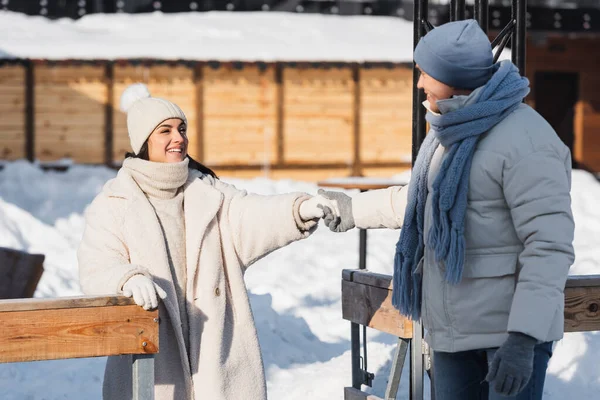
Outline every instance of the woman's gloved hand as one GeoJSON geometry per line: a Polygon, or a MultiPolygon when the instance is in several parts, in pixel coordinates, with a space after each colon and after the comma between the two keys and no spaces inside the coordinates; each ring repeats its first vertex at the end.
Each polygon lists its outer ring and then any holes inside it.
{"type": "Polygon", "coordinates": [[[320,195],[311,197],[310,199],[304,201],[300,204],[299,211],[300,218],[305,221],[316,219],[323,218],[325,214],[324,210],[325,206],[333,211],[330,212],[340,214],[337,210],[337,204],[326,198],[320,195]]]}
{"type": "Polygon", "coordinates": [[[167,296],[167,293],[149,278],[145,275],[137,274],[128,279],[124,285],[122,291],[124,296],[133,298],[136,304],[142,307],[146,310],[155,309],[158,305],[158,297],[164,300],[167,296]]]}

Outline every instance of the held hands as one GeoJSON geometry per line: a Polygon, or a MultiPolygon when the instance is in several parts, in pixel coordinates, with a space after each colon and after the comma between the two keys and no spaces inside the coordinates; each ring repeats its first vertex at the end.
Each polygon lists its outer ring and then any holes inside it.
{"type": "Polygon", "coordinates": [[[498,394],[509,396],[514,396],[521,392],[527,384],[532,374],[533,369],[534,349],[536,343],[536,339],[530,336],[516,332],[510,332],[508,338],[500,348],[496,352],[490,365],[486,379],[498,394]]]}
{"type": "Polygon", "coordinates": [[[158,300],[157,295],[162,299],[167,298],[167,293],[149,278],[145,275],[137,274],[128,279],[123,286],[123,295],[127,297],[132,297],[137,305],[141,306],[146,310],[155,309],[158,305],[158,300]]]}
{"type": "Polygon", "coordinates": [[[326,198],[322,196],[318,195],[304,201],[300,204],[299,213],[301,219],[305,221],[322,218],[325,216],[325,208],[332,210],[331,212],[337,213],[337,204],[326,198]]]}
{"type": "Polygon", "coordinates": [[[323,220],[332,232],[345,232],[355,227],[355,223],[352,211],[352,198],[342,192],[334,191],[326,191],[321,188],[318,192],[319,195],[330,201],[334,204],[335,208],[333,209],[323,204],[324,215],[323,220]]]}

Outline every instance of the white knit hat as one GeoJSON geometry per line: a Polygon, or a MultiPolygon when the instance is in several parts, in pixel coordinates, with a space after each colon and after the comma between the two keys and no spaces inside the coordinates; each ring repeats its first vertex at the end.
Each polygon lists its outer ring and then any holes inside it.
{"type": "Polygon", "coordinates": [[[120,104],[120,109],[127,114],[127,125],[131,146],[134,153],[138,154],[141,148],[152,132],[159,124],[168,119],[174,118],[178,118],[182,120],[187,124],[187,120],[182,110],[175,104],[167,100],[159,98],[151,97],[149,90],[143,83],[136,83],[127,87],[121,95],[120,104]]]}

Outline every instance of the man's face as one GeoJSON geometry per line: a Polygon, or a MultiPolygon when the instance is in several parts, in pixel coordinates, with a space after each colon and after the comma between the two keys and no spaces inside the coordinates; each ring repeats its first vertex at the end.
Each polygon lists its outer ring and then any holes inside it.
{"type": "Polygon", "coordinates": [[[430,104],[430,110],[439,114],[439,109],[437,105],[437,101],[451,98],[455,93],[455,89],[437,80],[430,76],[417,65],[416,66],[420,73],[419,79],[417,85],[418,89],[423,89],[430,104]]]}

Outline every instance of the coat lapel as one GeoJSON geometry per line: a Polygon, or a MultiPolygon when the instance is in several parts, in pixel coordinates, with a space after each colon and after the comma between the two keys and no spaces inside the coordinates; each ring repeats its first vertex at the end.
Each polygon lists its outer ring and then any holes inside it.
{"type": "Polygon", "coordinates": [[[184,190],[184,207],[186,238],[187,287],[187,292],[195,298],[195,279],[198,272],[200,251],[203,239],[211,222],[216,216],[222,204],[223,198],[223,194],[197,175],[190,172],[190,176],[184,190]]]}

